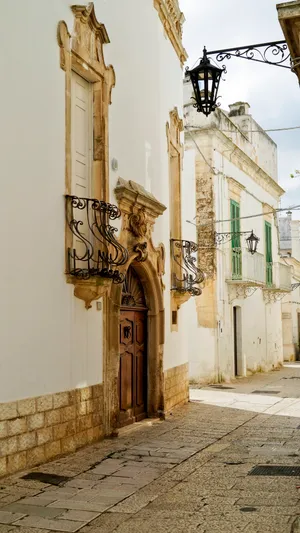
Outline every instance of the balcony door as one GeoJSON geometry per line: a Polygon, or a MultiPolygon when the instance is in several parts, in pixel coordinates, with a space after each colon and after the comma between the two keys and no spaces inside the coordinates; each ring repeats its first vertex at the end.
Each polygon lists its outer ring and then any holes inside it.
{"type": "MultiPolygon", "coordinates": [[[[72,70],[71,85],[71,195],[81,198],[90,198],[92,194],[92,182],[91,178],[92,170],[92,142],[93,134],[92,130],[93,126],[92,115],[92,85],[72,70]]],[[[73,259],[72,269],[86,269],[87,251],[86,241],[91,242],[91,233],[88,226],[87,209],[76,209],[76,219],[79,224],[81,238],[77,235],[73,235],[73,241],[71,249],[76,251],[71,253],[72,257],[76,254],[76,261],[73,259]]]]}
{"type": "Polygon", "coordinates": [[[232,253],[232,279],[241,279],[242,275],[242,255],[240,237],[240,205],[236,201],[232,200],[230,201],[231,221],[231,229],[232,237],[231,241],[232,253]]]}
{"type": "Polygon", "coordinates": [[[72,194],[81,197],[89,197],[91,193],[92,146],[93,127],[92,112],[92,85],[72,70],[71,103],[72,107],[71,122],[72,152],[72,187],[71,185],[72,194]]]}
{"type": "Polygon", "coordinates": [[[265,239],[266,261],[266,282],[267,286],[272,286],[273,282],[273,272],[272,251],[272,227],[270,223],[266,222],[265,223],[265,239]]]}

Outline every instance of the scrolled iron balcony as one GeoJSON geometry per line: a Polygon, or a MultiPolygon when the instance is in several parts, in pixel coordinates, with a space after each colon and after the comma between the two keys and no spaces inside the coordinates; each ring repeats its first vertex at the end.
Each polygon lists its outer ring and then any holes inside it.
{"type": "Polygon", "coordinates": [[[125,264],[128,259],[128,252],[117,240],[115,236],[117,229],[110,224],[110,221],[120,219],[121,213],[117,206],[103,201],[92,198],[82,198],[70,195],[66,195],[66,211],[67,223],[73,235],[73,244],[68,248],[67,263],[67,273],[72,276],[80,280],[87,280],[93,277],[112,279],[113,283],[123,283],[124,279],[124,275],[120,272],[119,267],[125,264]]]}
{"type": "Polygon", "coordinates": [[[171,239],[171,246],[173,266],[172,267],[172,283],[171,290],[183,293],[188,293],[194,296],[198,296],[202,294],[202,290],[199,286],[205,279],[205,274],[197,265],[197,257],[192,255],[198,252],[198,245],[192,241],[171,239]]]}

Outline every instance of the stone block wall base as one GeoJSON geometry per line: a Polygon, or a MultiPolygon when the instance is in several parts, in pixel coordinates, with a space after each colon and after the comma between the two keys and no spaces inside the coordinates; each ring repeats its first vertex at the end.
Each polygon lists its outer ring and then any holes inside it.
{"type": "Polygon", "coordinates": [[[290,362],[296,360],[296,356],[295,347],[293,343],[289,344],[284,344],[283,347],[283,355],[284,361],[290,362]]]}
{"type": "Polygon", "coordinates": [[[43,463],[61,455],[73,452],[81,447],[99,440],[104,436],[103,421],[103,384],[98,384],[84,388],[6,403],[0,403],[0,477],[26,468],[30,468],[43,463]]]}
{"type": "Polygon", "coordinates": [[[188,402],[189,398],[189,386],[188,367],[188,363],[169,369],[164,372],[165,403],[165,412],[168,413],[171,409],[180,405],[188,402]]]}

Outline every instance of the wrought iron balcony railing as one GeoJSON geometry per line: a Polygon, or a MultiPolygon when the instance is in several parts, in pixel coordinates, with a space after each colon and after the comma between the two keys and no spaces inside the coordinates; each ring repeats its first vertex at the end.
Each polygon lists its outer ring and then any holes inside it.
{"type": "Polygon", "coordinates": [[[199,286],[205,279],[205,274],[197,265],[197,256],[193,256],[198,250],[198,245],[192,241],[171,239],[172,263],[172,283],[171,290],[180,292],[181,293],[189,293],[193,296],[198,296],[203,292],[199,286]]]}
{"type": "Polygon", "coordinates": [[[121,213],[117,206],[96,199],[82,198],[76,196],[66,195],[66,213],[68,225],[73,235],[73,244],[68,248],[67,265],[67,273],[81,280],[86,280],[92,277],[98,277],[112,279],[114,283],[122,283],[124,280],[124,275],[119,271],[119,267],[127,262],[128,258],[128,252],[117,240],[115,236],[117,229],[110,224],[110,221],[120,218],[121,213]]]}

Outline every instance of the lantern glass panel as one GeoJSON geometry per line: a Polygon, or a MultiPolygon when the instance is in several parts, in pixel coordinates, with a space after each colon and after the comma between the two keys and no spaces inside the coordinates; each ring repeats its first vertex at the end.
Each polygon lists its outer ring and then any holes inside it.
{"type": "Polygon", "coordinates": [[[258,241],[259,243],[259,239],[252,231],[250,235],[246,240],[248,248],[249,251],[252,255],[256,253],[257,249],[258,241]]]}

